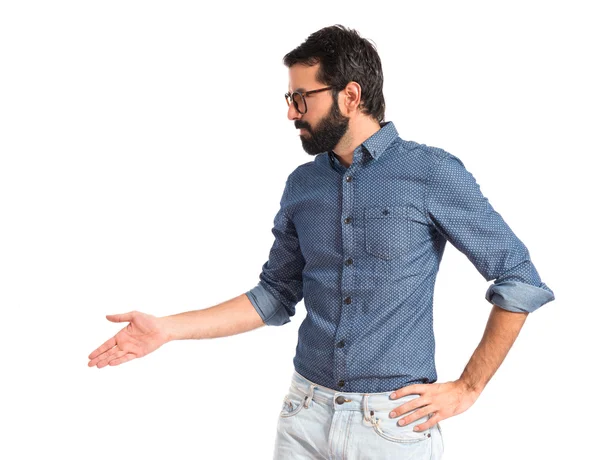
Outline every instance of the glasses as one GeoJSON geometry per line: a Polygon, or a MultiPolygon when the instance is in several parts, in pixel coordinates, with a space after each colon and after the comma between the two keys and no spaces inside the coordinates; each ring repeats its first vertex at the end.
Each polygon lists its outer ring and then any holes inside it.
{"type": "Polygon", "coordinates": [[[293,101],[296,110],[301,114],[305,114],[307,111],[307,107],[305,97],[311,94],[316,93],[334,88],[331,86],[326,87],[315,90],[300,92],[302,91],[295,91],[291,93],[286,93],[285,96],[288,108],[293,101]]]}

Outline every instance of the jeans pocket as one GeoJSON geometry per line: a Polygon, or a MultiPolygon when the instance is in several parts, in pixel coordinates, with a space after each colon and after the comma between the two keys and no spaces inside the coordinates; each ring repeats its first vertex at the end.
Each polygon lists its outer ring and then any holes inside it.
{"type": "Polygon", "coordinates": [[[418,443],[427,440],[431,438],[431,428],[419,431],[414,431],[413,428],[418,425],[426,422],[430,417],[426,415],[405,425],[398,425],[398,422],[413,413],[414,410],[400,416],[390,417],[390,412],[401,404],[411,399],[400,398],[389,405],[389,407],[382,410],[370,410],[368,415],[374,430],[379,436],[389,441],[400,443],[418,443]]]}
{"type": "Polygon", "coordinates": [[[282,407],[280,413],[280,418],[285,418],[292,417],[298,414],[304,407],[305,402],[309,395],[304,394],[298,390],[297,390],[292,387],[285,396],[283,400],[282,407]]]}
{"type": "Polygon", "coordinates": [[[364,214],[365,228],[365,246],[366,252],[381,259],[388,260],[400,258],[409,242],[407,213],[406,206],[383,206],[373,206],[365,208],[364,214]]]}

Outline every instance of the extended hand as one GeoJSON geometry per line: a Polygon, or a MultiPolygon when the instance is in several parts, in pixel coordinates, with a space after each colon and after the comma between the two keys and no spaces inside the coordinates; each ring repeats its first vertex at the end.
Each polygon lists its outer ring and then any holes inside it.
{"type": "Polygon", "coordinates": [[[420,408],[411,414],[400,419],[399,424],[404,425],[429,414],[434,414],[428,421],[414,427],[414,431],[421,431],[433,427],[437,422],[463,412],[473,405],[479,395],[476,391],[470,390],[462,381],[458,380],[444,383],[416,384],[407,386],[395,391],[396,397],[390,399],[395,399],[412,394],[419,394],[420,396],[400,405],[390,413],[391,418],[398,417],[415,409],[420,408]]]}
{"type": "Polygon", "coordinates": [[[90,360],[87,366],[101,368],[107,365],[114,366],[128,361],[135,358],[139,358],[144,356],[155,350],[168,341],[168,336],[155,316],[135,311],[123,314],[109,315],[105,316],[109,321],[116,322],[120,322],[131,321],[128,325],[94,351],[88,357],[90,360]]]}

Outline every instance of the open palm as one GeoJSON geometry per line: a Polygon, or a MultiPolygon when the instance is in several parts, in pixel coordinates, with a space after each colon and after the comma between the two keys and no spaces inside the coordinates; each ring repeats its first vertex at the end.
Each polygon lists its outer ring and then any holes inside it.
{"type": "Polygon", "coordinates": [[[88,366],[101,368],[107,365],[114,366],[128,361],[132,359],[142,357],[150,353],[158,348],[168,341],[167,334],[161,327],[157,317],[136,311],[132,311],[124,314],[108,315],[106,317],[109,321],[116,322],[122,322],[129,321],[130,323],[113,337],[108,340],[88,356],[90,360],[88,366]]]}

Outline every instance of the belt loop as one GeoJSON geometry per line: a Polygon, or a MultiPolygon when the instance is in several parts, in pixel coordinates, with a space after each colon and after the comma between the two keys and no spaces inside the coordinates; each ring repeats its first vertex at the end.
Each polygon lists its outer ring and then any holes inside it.
{"type": "Polygon", "coordinates": [[[308,408],[310,403],[312,400],[314,393],[314,391],[315,385],[313,384],[310,385],[309,393],[305,398],[304,407],[307,408],[308,408]]]}
{"type": "Polygon", "coordinates": [[[369,421],[371,419],[371,415],[367,416],[368,410],[368,400],[369,394],[365,394],[363,400],[363,412],[365,421],[369,421]]]}

